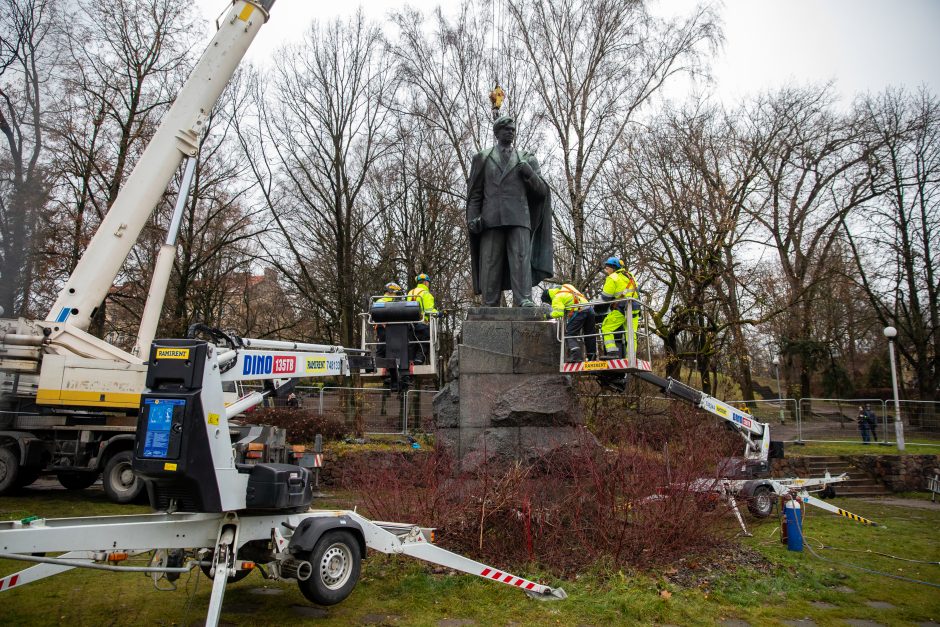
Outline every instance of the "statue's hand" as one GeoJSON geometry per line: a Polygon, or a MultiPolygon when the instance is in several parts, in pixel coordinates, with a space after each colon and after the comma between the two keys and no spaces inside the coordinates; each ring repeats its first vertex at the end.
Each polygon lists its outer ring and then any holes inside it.
{"type": "Polygon", "coordinates": [[[482,233],[483,229],[482,217],[478,217],[471,219],[468,223],[468,229],[471,234],[478,234],[482,233]]]}
{"type": "Polygon", "coordinates": [[[534,176],[535,172],[531,166],[527,161],[522,161],[519,167],[519,171],[523,178],[528,179],[534,176]]]}

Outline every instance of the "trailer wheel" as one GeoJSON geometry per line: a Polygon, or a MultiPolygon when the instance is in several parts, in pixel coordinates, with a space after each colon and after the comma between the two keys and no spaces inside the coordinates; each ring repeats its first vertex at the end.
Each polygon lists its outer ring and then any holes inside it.
{"type": "Polygon", "coordinates": [[[102,477],[104,491],[112,502],[123,504],[129,503],[135,500],[143,489],[143,482],[134,474],[132,466],[133,451],[121,451],[110,458],[105,466],[102,477]]]}
{"type": "Polygon", "coordinates": [[[0,495],[16,487],[19,474],[19,463],[17,454],[8,446],[0,446],[0,495]]]}
{"type": "Polygon", "coordinates": [[[339,530],[331,530],[323,535],[318,541],[309,557],[314,573],[305,581],[298,581],[300,591],[308,600],[320,605],[334,605],[346,599],[357,584],[361,568],[360,545],[350,532],[339,530]]]}
{"type": "Polygon", "coordinates": [[[748,510],[757,518],[765,518],[771,515],[774,503],[774,494],[770,486],[763,485],[756,488],[747,503],[748,510]]]}
{"type": "Polygon", "coordinates": [[[65,471],[61,471],[56,474],[57,479],[62,486],[68,490],[82,490],[87,488],[94,484],[98,477],[98,472],[65,471]]]}

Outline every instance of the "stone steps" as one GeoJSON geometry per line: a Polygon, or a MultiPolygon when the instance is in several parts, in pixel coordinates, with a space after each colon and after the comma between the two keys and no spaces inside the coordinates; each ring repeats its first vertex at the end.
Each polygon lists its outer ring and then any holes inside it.
{"type": "Polygon", "coordinates": [[[849,480],[833,485],[837,495],[851,497],[885,496],[892,493],[886,487],[868,475],[863,471],[838,456],[813,456],[803,458],[808,471],[808,477],[821,477],[828,471],[833,477],[845,473],[849,475],[849,480]]]}
{"type": "Polygon", "coordinates": [[[766,386],[759,383],[755,382],[752,382],[752,387],[753,391],[760,395],[764,399],[777,399],[777,394],[770,386],[766,386]]]}

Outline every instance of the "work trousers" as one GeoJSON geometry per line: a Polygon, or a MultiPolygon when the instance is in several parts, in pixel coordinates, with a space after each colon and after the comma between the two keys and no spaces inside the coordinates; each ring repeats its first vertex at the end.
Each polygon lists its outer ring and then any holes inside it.
{"type": "MultiPolygon", "coordinates": [[[[603,343],[604,341],[605,352],[609,355],[616,353],[620,356],[617,344],[617,336],[622,334],[620,332],[625,326],[625,317],[622,309],[613,305],[603,321],[601,328],[603,343]]],[[[633,315],[632,323],[634,347],[636,349],[637,332],[639,324],[639,313],[633,315]]],[[[626,345],[624,349],[626,352],[626,345]]]]}
{"type": "Polygon", "coordinates": [[[585,348],[588,356],[596,355],[596,337],[594,337],[596,327],[595,316],[594,312],[592,308],[587,308],[581,310],[577,313],[569,318],[566,324],[565,332],[567,348],[570,355],[574,348],[578,348],[577,336],[586,335],[589,337],[584,337],[585,348]]]}
{"type": "Polygon", "coordinates": [[[480,234],[479,278],[484,306],[497,308],[500,304],[503,276],[508,270],[513,296],[513,304],[518,307],[525,301],[531,301],[532,280],[531,259],[531,230],[525,227],[512,226],[486,229],[480,234]]]}
{"type": "Polygon", "coordinates": [[[423,322],[411,324],[412,337],[409,342],[409,360],[415,364],[418,365],[427,363],[427,357],[429,354],[430,329],[428,324],[423,322]]]}

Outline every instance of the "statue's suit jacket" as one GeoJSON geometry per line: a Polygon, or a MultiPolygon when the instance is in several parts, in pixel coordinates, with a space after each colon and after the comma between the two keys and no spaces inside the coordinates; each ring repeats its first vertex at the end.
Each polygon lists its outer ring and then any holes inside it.
{"type": "MultiPolygon", "coordinates": [[[[501,163],[499,148],[493,147],[479,152],[473,157],[469,179],[466,211],[468,223],[478,217],[482,217],[483,229],[518,226],[529,228],[531,232],[531,245],[532,285],[553,275],[552,218],[549,188],[540,174],[538,161],[533,155],[513,150],[504,168],[501,163]],[[535,173],[527,186],[518,170],[523,161],[527,162],[535,173]]],[[[479,235],[470,233],[470,243],[474,293],[480,294],[479,273],[479,235]]],[[[503,290],[510,289],[508,270],[503,277],[503,290]]]]}

